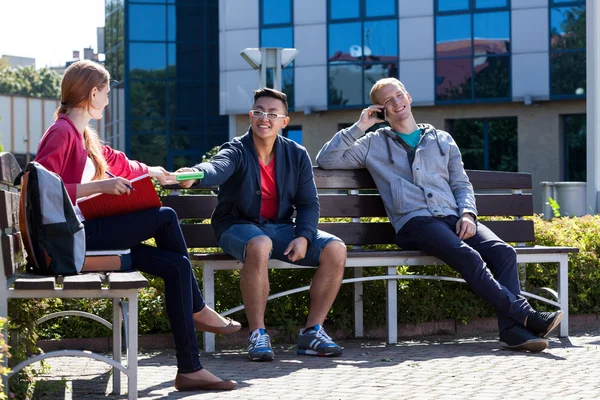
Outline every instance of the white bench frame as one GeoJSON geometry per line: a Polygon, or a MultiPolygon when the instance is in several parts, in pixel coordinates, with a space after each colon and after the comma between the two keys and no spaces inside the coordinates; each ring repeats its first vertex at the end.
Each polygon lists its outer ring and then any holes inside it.
{"type": "MultiPolygon", "coordinates": [[[[348,257],[346,267],[354,268],[354,278],[346,279],[341,283],[354,283],[354,297],[355,337],[362,337],[364,333],[363,324],[363,282],[377,280],[387,280],[386,299],[387,316],[386,314],[388,343],[393,344],[398,342],[397,319],[397,280],[420,279],[426,279],[459,282],[466,282],[462,279],[452,277],[417,275],[397,275],[397,266],[440,265],[446,265],[442,261],[434,257],[425,255],[421,256],[359,257],[348,257]],[[363,277],[363,267],[382,267],[387,267],[387,275],[363,277]]],[[[515,247],[517,254],[517,263],[559,263],[558,280],[558,290],[546,288],[539,288],[546,291],[551,295],[552,299],[522,291],[522,295],[538,300],[557,307],[565,313],[560,326],[559,337],[568,337],[569,312],[568,303],[568,253],[547,253],[519,254],[520,249],[532,249],[532,247],[515,247]]],[[[203,261],[203,295],[207,305],[214,308],[215,304],[214,277],[214,272],[218,270],[237,270],[242,268],[243,264],[235,259],[229,260],[209,260],[203,261]]],[[[269,263],[269,268],[279,269],[315,268],[300,266],[272,259],[269,263]]],[[[204,352],[215,352],[215,334],[204,332],[204,352]]],[[[310,290],[309,285],[268,296],[269,300],[295,293],[310,290]]],[[[220,313],[225,316],[244,309],[242,305],[220,313]]]]}
{"type": "MultiPolygon", "coordinates": [[[[138,316],[138,289],[110,289],[106,288],[89,290],[83,289],[76,289],[64,290],[59,288],[40,290],[18,290],[10,287],[14,281],[14,277],[7,279],[3,272],[0,272],[0,316],[6,317],[8,313],[8,299],[22,298],[26,299],[37,298],[103,298],[112,299],[113,305],[113,324],[98,316],[80,311],[67,311],[51,314],[41,318],[36,322],[39,324],[51,319],[64,316],[76,316],[85,317],[101,323],[111,329],[113,333],[113,354],[112,358],[88,351],[74,350],[59,350],[31,357],[12,368],[8,376],[3,377],[6,392],[8,392],[8,379],[25,367],[33,363],[54,357],[85,357],[104,362],[113,367],[113,394],[120,394],[121,388],[121,376],[119,371],[124,373],[128,378],[128,399],[133,400],[137,399],[138,316]],[[123,363],[121,351],[122,347],[122,332],[123,322],[125,326],[126,356],[126,363],[123,363]]],[[[2,260],[2,250],[0,245],[0,260],[2,260]]],[[[3,335],[7,338],[6,330],[3,335]]]]}

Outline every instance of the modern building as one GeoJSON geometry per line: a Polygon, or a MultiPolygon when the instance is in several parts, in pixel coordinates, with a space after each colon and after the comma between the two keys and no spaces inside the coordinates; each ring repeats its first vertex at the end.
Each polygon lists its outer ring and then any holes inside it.
{"type": "Polygon", "coordinates": [[[218,0],[105,0],[105,64],[116,82],[112,85],[109,108],[106,112],[105,139],[113,146],[127,152],[129,156],[152,165],[162,165],[169,169],[192,165],[201,160],[203,153],[228,140],[228,118],[219,114],[219,36],[218,32],[219,10],[218,0]]]}
{"type": "Polygon", "coordinates": [[[413,110],[418,122],[428,122],[451,133],[459,145],[467,169],[532,172],[537,213],[543,209],[540,181],[586,181],[586,13],[585,0],[219,0],[220,114],[229,116],[230,136],[243,133],[248,127],[247,112],[252,103],[252,90],[256,88],[257,74],[239,54],[242,49],[252,47],[294,47],[300,51],[291,67],[285,68],[283,85],[292,105],[290,129],[283,133],[304,144],[314,159],[319,149],[338,130],[355,122],[363,108],[369,104],[369,89],[378,78],[393,76],[402,80],[413,99],[413,110]]]}
{"type": "Polygon", "coordinates": [[[0,67],[6,66],[11,67],[23,67],[30,66],[35,67],[35,58],[26,57],[10,55],[2,55],[0,58],[0,67]]]}

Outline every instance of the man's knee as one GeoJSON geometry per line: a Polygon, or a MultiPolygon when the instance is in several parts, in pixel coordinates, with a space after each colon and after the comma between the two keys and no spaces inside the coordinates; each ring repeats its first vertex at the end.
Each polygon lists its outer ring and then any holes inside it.
{"type": "Polygon", "coordinates": [[[338,240],[332,240],[327,244],[323,250],[321,257],[321,263],[328,262],[339,268],[344,268],[346,261],[347,251],[346,247],[344,243],[338,240]]]}
{"type": "Polygon", "coordinates": [[[272,251],[273,245],[272,241],[269,237],[264,235],[260,235],[253,238],[247,243],[245,253],[245,260],[262,261],[268,260],[272,251]]]}

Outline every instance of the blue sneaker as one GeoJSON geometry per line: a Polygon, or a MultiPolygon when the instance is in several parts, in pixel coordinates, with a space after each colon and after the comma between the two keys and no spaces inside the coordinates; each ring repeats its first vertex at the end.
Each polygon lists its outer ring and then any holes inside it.
{"type": "Polygon", "coordinates": [[[252,333],[249,339],[248,354],[249,359],[253,361],[272,361],[274,358],[274,354],[271,345],[271,341],[269,336],[264,329],[255,329],[252,333]]]}
{"type": "Polygon", "coordinates": [[[333,357],[342,355],[343,349],[335,343],[331,339],[320,325],[315,325],[313,328],[301,329],[297,343],[297,353],[299,354],[323,356],[333,357]]]}

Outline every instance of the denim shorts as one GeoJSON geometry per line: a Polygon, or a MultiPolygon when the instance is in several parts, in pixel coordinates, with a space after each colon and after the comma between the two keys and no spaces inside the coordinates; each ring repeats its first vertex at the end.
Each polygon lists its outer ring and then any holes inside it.
{"type": "MultiPolygon", "coordinates": [[[[218,241],[219,246],[227,253],[231,255],[241,262],[245,263],[245,257],[246,247],[249,241],[255,237],[260,236],[266,236],[271,239],[273,246],[270,258],[279,260],[289,262],[287,256],[283,254],[291,241],[295,239],[295,227],[293,224],[279,223],[272,223],[256,224],[246,223],[244,224],[234,224],[222,233],[218,241]]],[[[311,241],[304,258],[293,263],[303,266],[319,266],[321,254],[323,250],[330,241],[336,240],[341,242],[341,240],[335,236],[323,231],[318,230],[312,241],[311,241]]]]}

